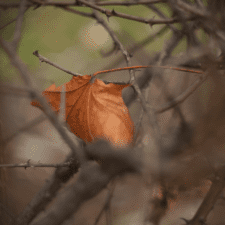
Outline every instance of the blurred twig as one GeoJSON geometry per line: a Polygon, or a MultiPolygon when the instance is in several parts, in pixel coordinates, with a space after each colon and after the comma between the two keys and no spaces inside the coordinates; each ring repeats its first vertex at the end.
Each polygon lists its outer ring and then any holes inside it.
{"type": "Polygon", "coordinates": [[[30,163],[30,160],[28,160],[27,163],[11,164],[0,164],[0,168],[16,168],[21,167],[25,168],[25,169],[29,167],[33,168],[38,167],[48,167],[55,168],[64,167],[68,167],[72,165],[72,162],[68,162],[55,164],[39,163],[30,163]]]}
{"type": "Polygon", "coordinates": [[[78,170],[80,166],[80,164],[76,159],[75,161],[73,153],[70,153],[67,157],[64,163],[70,163],[70,166],[62,167],[61,166],[56,169],[52,176],[48,179],[46,183],[34,197],[18,217],[16,220],[16,223],[12,223],[12,225],[27,225],[42,211],[43,211],[48,204],[55,197],[57,193],[64,183],[66,183],[78,170]]]}
{"type": "Polygon", "coordinates": [[[133,155],[131,153],[130,149],[125,149],[121,151],[117,151],[107,142],[102,140],[86,147],[86,152],[90,157],[104,159],[103,163],[100,165],[94,162],[85,163],[80,172],[81,172],[76,182],[67,187],[65,191],[61,193],[59,197],[56,200],[55,204],[43,213],[43,216],[39,219],[31,223],[31,225],[58,225],[67,219],[80,208],[81,204],[95,196],[115,177],[120,174],[121,175],[128,173],[140,173],[142,169],[140,159],[138,159],[133,155]]]}
{"type": "MultiPolygon", "coordinates": [[[[150,24],[152,26],[156,24],[165,24],[176,23],[180,21],[174,18],[172,19],[162,19],[156,20],[158,19],[147,19],[135,16],[128,15],[123,13],[116,12],[114,9],[112,10],[105,9],[84,0],[76,0],[80,3],[84,4],[89,7],[99,11],[102,13],[103,13],[108,17],[114,16],[118,17],[135,21],[139,22],[144,23],[150,24]]],[[[187,17],[186,20],[192,20],[196,18],[192,16],[193,17],[187,17]]]]}
{"type": "Polygon", "coordinates": [[[112,184],[109,188],[108,195],[107,195],[105,203],[97,217],[95,221],[94,225],[97,225],[103,213],[108,210],[111,200],[113,196],[116,185],[115,179],[114,181],[113,179],[112,184]]]}
{"type": "Polygon", "coordinates": [[[21,0],[20,5],[18,17],[17,17],[15,29],[14,36],[12,43],[12,44],[14,47],[16,49],[20,39],[21,35],[21,31],[23,19],[24,14],[26,10],[26,9],[25,5],[27,0],[21,0]]]}
{"type": "Polygon", "coordinates": [[[157,113],[162,113],[181,103],[187,99],[195,90],[202,85],[207,78],[209,74],[208,75],[204,75],[199,77],[190,87],[176,98],[174,99],[170,102],[166,103],[158,108],[154,109],[156,112],[157,113]]]}
{"type": "MultiPolygon", "coordinates": [[[[146,0],[142,1],[129,1],[131,2],[125,1],[106,1],[96,2],[95,4],[99,6],[112,6],[116,5],[125,6],[140,5],[151,4],[162,3],[168,1],[166,0],[146,0]]],[[[58,2],[50,1],[31,0],[29,1],[27,1],[26,6],[28,7],[32,7],[37,5],[37,4],[45,6],[64,6],[68,7],[69,6],[73,6],[84,7],[84,5],[82,5],[76,2],[72,2],[60,1],[62,2],[56,1],[58,2]]],[[[12,3],[2,2],[1,4],[0,2],[0,7],[2,7],[4,9],[16,7],[19,7],[19,3],[12,3]]]]}
{"type": "Polygon", "coordinates": [[[204,199],[197,211],[194,217],[189,221],[188,220],[188,224],[193,225],[200,225],[205,224],[206,220],[207,217],[210,212],[218,199],[220,196],[220,195],[224,189],[225,185],[225,175],[224,170],[225,172],[225,168],[224,166],[220,168],[215,175],[214,179],[212,179],[212,183],[210,189],[204,199]]]}
{"type": "Polygon", "coordinates": [[[6,145],[7,144],[14,138],[18,135],[32,128],[36,125],[42,122],[48,118],[44,115],[42,115],[29,122],[25,125],[16,131],[8,137],[4,138],[2,141],[3,145],[6,145]]]}

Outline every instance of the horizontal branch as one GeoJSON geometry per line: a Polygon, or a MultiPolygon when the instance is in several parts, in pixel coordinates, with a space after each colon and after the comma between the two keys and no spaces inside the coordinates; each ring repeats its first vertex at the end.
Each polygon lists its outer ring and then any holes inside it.
{"type": "MultiPolygon", "coordinates": [[[[67,6],[64,2],[63,4],[50,2],[43,2],[35,0],[32,1],[37,3],[26,3],[29,4],[25,6],[27,6],[34,7],[38,5],[51,6],[55,6],[65,8],[69,6],[84,6],[92,8],[97,10],[109,17],[113,16],[122,18],[151,25],[152,26],[156,24],[169,24],[178,23],[181,21],[177,18],[167,19],[147,19],[140,17],[117,12],[113,9],[114,10],[110,10],[99,7],[100,6],[103,4],[95,4],[82,0],[77,0],[77,3],[68,3],[67,6]]],[[[0,7],[4,8],[17,7],[18,7],[18,4],[14,3],[0,3],[0,7]]],[[[197,17],[195,16],[191,16],[186,18],[187,21],[192,20],[193,20],[197,17]]],[[[104,4],[108,5],[110,4],[106,3],[104,4]]],[[[164,2],[165,1],[160,1],[162,2],[164,2]]],[[[159,2],[159,1],[157,2],[158,4],[159,2]]],[[[148,2],[144,3],[147,4],[147,3],[148,2]]]]}
{"type": "Polygon", "coordinates": [[[18,97],[30,97],[30,95],[31,89],[26,87],[19,87],[6,83],[2,83],[4,84],[0,84],[0,93],[7,94],[12,94],[17,96],[18,97]]]}
{"type": "Polygon", "coordinates": [[[80,164],[75,158],[74,160],[74,155],[72,151],[66,158],[64,162],[65,163],[70,163],[70,166],[64,167],[58,167],[53,174],[47,181],[45,184],[34,197],[19,216],[16,221],[16,223],[12,223],[12,225],[27,225],[42,211],[46,208],[46,207],[52,200],[57,194],[62,185],[69,181],[69,180],[74,174],[78,172],[79,167],[80,169],[80,164]]]}
{"type": "Polygon", "coordinates": [[[120,151],[115,150],[108,142],[102,140],[90,145],[88,145],[85,150],[88,156],[99,159],[103,159],[101,164],[93,162],[89,162],[83,165],[78,178],[75,182],[72,183],[63,191],[59,195],[52,206],[45,210],[41,217],[35,219],[30,225],[59,225],[61,224],[79,209],[81,205],[98,194],[102,190],[106,187],[111,180],[118,175],[124,175],[130,173],[137,174],[141,174],[143,169],[140,158],[135,155],[135,153],[128,148],[120,151]]]}
{"type": "MultiPolygon", "coordinates": [[[[106,1],[96,2],[95,4],[99,6],[113,6],[117,5],[124,6],[141,5],[152,4],[168,2],[165,0],[146,0],[144,1],[123,1],[125,2],[117,1],[106,1]]],[[[75,6],[84,7],[84,5],[82,5],[76,2],[71,2],[62,1],[60,2],[48,1],[32,0],[32,2],[27,2],[25,6],[30,7],[36,6],[38,3],[38,5],[49,6],[67,6],[65,7],[71,6],[75,6]]],[[[20,3],[1,2],[0,5],[0,7],[5,8],[3,9],[19,7],[20,3]]]]}
{"type": "Polygon", "coordinates": [[[12,168],[21,167],[25,168],[25,169],[29,167],[33,168],[38,167],[51,167],[55,168],[64,167],[68,167],[72,165],[71,162],[59,163],[53,164],[37,163],[30,163],[30,158],[26,163],[14,164],[0,164],[0,168],[12,168]]]}
{"type": "MultiPolygon", "coordinates": [[[[109,17],[113,16],[122,18],[132,20],[134,21],[143,23],[148,24],[152,26],[156,24],[162,24],[179,23],[180,21],[180,20],[176,18],[168,19],[146,19],[141,17],[129,15],[127,14],[117,12],[113,9],[114,10],[109,10],[98,6],[92,3],[88,2],[84,0],[78,0],[76,1],[87,6],[93,9],[100,11],[100,12],[105,14],[108,18],[109,17]]],[[[187,17],[186,20],[192,20],[196,18],[192,16],[191,17],[187,17]]]]}

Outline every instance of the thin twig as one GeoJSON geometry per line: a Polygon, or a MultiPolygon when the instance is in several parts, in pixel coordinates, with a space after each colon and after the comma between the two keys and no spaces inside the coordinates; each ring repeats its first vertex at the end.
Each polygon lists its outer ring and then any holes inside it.
{"type": "Polygon", "coordinates": [[[116,46],[118,46],[118,47],[121,51],[125,58],[125,59],[127,62],[128,67],[131,66],[131,62],[130,55],[124,47],[116,35],[106,22],[102,19],[97,11],[93,11],[95,17],[98,22],[99,23],[104,27],[109,34],[113,40],[116,46]]]}
{"type": "Polygon", "coordinates": [[[104,159],[103,163],[100,165],[94,162],[89,162],[83,165],[83,167],[77,180],[66,188],[66,190],[61,192],[54,204],[47,209],[45,211],[41,217],[31,223],[31,225],[58,225],[70,217],[78,210],[83,203],[97,195],[101,191],[107,186],[110,181],[118,175],[124,175],[128,173],[133,173],[140,174],[142,170],[140,159],[137,158],[136,155],[132,155],[130,149],[124,149],[120,151],[116,151],[108,142],[104,141],[100,141],[88,146],[85,149],[88,156],[99,159],[104,159]]]}
{"type": "Polygon", "coordinates": [[[16,18],[12,20],[11,21],[0,27],[0,30],[3,29],[9,25],[17,20],[17,18],[16,18]]]}
{"type": "Polygon", "coordinates": [[[170,40],[168,40],[165,44],[165,46],[162,52],[161,53],[158,61],[157,64],[159,66],[163,65],[169,57],[174,49],[178,44],[183,37],[184,35],[184,33],[178,32],[173,32],[173,34],[170,40]]]}
{"type": "MultiPolygon", "coordinates": [[[[150,4],[149,6],[148,4],[148,8],[152,9],[153,11],[157,13],[160,17],[164,19],[169,19],[154,5],[150,4]]],[[[178,32],[178,29],[172,24],[167,24],[168,28],[169,26],[171,30],[175,32],[178,32]]]]}
{"type": "Polygon", "coordinates": [[[40,124],[42,122],[48,118],[43,114],[33,120],[29,122],[22,127],[20,128],[8,137],[6,137],[6,138],[2,140],[3,145],[5,145],[9,143],[14,137],[15,139],[15,137],[23,132],[27,131],[27,130],[32,128],[36,125],[40,124]]]}
{"type": "Polygon", "coordinates": [[[37,56],[41,62],[44,62],[53,66],[59,69],[60,70],[65,72],[71,75],[76,76],[82,76],[82,74],[74,73],[61,67],[54,63],[49,60],[38,53],[37,49],[36,51],[33,52],[33,55],[37,56]]]}
{"type": "Polygon", "coordinates": [[[197,211],[194,217],[189,222],[188,220],[188,224],[193,225],[201,225],[205,223],[208,215],[212,209],[216,202],[220,196],[220,195],[224,189],[225,185],[225,177],[224,173],[225,169],[223,166],[218,172],[218,174],[213,180],[210,188],[208,192],[200,206],[197,211]]]}
{"type": "MultiPolygon", "coordinates": [[[[17,17],[6,24],[1,27],[0,26],[0,30],[3,29],[9,25],[17,20],[19,15],[20,15],[20,13],[17,17]]],[[[28,7],[26,7],[25,12],[30,8],[28,7]]],[[[1,6],[1,2],[0,4],[1,6]]]]}
{"type": "MultiPolygon", "coordinates": [[[[166,32],[168,31],[168,26],[165,26],[155,34],[151,36],[144,39],[138,43],[136,43],[128,49],[128,53],[129,52],[133,54],[138,50],[144,46],[153,42],[157,38],[158,38],[166,32]]],[[[113,64],[109,65],[107,65],[107,69],[110,65],[111,68],[115,68],[121,61],[123,56],[119,56],[117,60],[113,64]]],[[[106,69],[106,67],[102,68],[105,69],[106,69]]]]}
{"type": "Polygon", "coordinates": [[[25,5],[27,0],[21,0],[19,10],[18,17],[17,17],[15,29],[14,33],[14,37],[12,43],[12,44],[14,47],[16,49],[20,39],[21,35],[21,30],[23,19],[24,14],[26,10],[26,9],[25,5]]]}
{"type": "Polygon", "coordinates": [[[91,13],[82,12],[75,9],[73,9],[68,7],[60,6],[58,6],[66,11],[74,13],[78,15],[90,18],[94,18],[93,14],[91,13]]]}
{"type": "MultiPolygon", "coordinates": [[[[109,17],[113,16],[122,18],[135,21],[137,22],[146,23],[144,24],[149,24],[152,26],[155,24],[166,24],[175,23],[179,22],[179,20],[175,18],[171,19],[151,19],[146,19],[141,17],[133,16],[122,13],[116,12],[114,9],[112,10],[105,9],[96,5],[91,3],[84,0],[77,0],[77,2],[84,4],[89,7],[99,11],[102,13],[103,13],[108,17],[109,17]]],[[[192,16],[193,17],[187,17],[186,20],[193,20],[196,18],[192,16]]]]}
{"type": "MultiPolygon", "coordinates": [[[[17,220],[16,225],[27,225],[37,215],[43,210],[56,194],[61,187],[61,185],[69,180],[73,174],[77,172],[79,167],[86,161],[86,156],[85,156],[81,146],[81,142],[74,135],[72,140],[71,136],[68,134],[68,130],[66,130],[61,122],[55,114],[51,109],[45,99],[32,87],[32,83],[25,65],[23,63],[19,58],[16,53],[13,47],[5,41],[0,37],[0,43],[2,47],[8,55],[12,63],[19,71],[20,75],[23,79],[26,85],[33,89],[30,93],[33,97],[37,99],[43,107],[43,110],[53,125],[57,130],[65,142],[71,149],[71,154],[67,157],[72,157],[75,159],[72,167],[66,168],[57,168],[55,173],[48,183],[43,187],[40,191],[32,200],[17,220]]],[[[68,161],[71,158],[67,158],[68,161]]]]}
{"type": "Polygon", "coordinates": [[[27,163],[7,164],[0,164],[0,168],[16,168],[21,167],[25,168],[25,169],[29,167],[33,168],[38,167],[47,167],[56,168],[63,167],[67,167],[71,166],[71,162],[59,163],[54,164],[40,163],[30,163],[30,160],[28,160],[27,163]]]}
{"type": "Polygon", "coordinates": [[[4,83],[5,84],[0,84],[0,93],[9,94],[16,95],[18,97],[30,97],[30,94],[29,94],[31,90],[30,88],[24,87],[23,88],[8,84],[4,83]]]}
{"type": "MultiPolygon", "coordinates": [[[[142,120],[144,115],[144,111],[142,107],[141,109],[141,113],[140,113],[138,121],[135,127],[134,144],[135,143],[136,143],[139,132],[139,130],[141,126],[142,120]]],[[[149,93],[148,89],[146,89],[148,88],[144,89],[145,97],[146,102],[148,101],[149,93]]]]}
{"type": "Polygon", "coordinates": [[[206,18],[210,16],[210,14],[204,9],[206,8],[202,8],[200,9],[184,2],[185,1],[177,0],[176,2],[177,6],[178,6],[187,12],[191,12],[191,13],[201,17],[206,18]]]}
{"type": "Polygon", "coordinates": [[[155,109],[155,112],[158,113],[162,113],[183,102],[192,94],[193,94],[195,90],[196,90],[202,85],[209,75],[205,74],[207,75],[201,76],[189,87],[189,88],[176,98],[170,102],[167,103],[160,107],[155,109]]]}
{"type": "MultiPolygon", "coordinates": [[[[97,2],[94,4],[101,6],[113,6],[117,5],[126,6],[139,5],[152,4],[163,3],[168,1],[166,0],[147,0],[143,1],[129,1],[131,2],[125,1],[105,1],[97,2]]],[[[50,1],[42,1],[32,0],[32,2],[27,2],[26,5],[28,7],[33,7],[37,5],[35,4],[38,4],[46,6],[61,6],[65,7],[72,6],[84,7],[83,5],[79,4],[75,1],[76,2],[72,2],[60,1],[62,2],[56,1],[58,2],[50,1]]],[[[5,8],[3,9],[19,7],[19,3],[12,3],[2,2],[1,4],[0,2],[0,7],[5,8]]]]}
{"type": "Polygon", "coordinates": [[[197,5],[202,8],[206,8],[205,7],[203,3],[202,0],[195,0],[197,5]]]}
{"type": "Polygon", "coordinates": [[[16,223],[12,223],[11,225],[28,225],[40,212],[44,210],[51,200],[55,197],[57,193],[64,183],[68,182],[68,181],[74,174],[78,172],[80,165],[78,161],[74,159],[74,155],[72,151],[67,157],[64,163],[68,163],[71,165],[69,166],[63,167],[59,167],[55,170],[54,174],[50,177],[46,183],[41,189],[34,197],[19,216],[17,219],[16,223]]]}
{"type": "MultiPolygon", "coordinates": [[[[103,214],[103,212],[108,210],[110,205],[111,200],[113,196],[116,185],[116,181],[114,180],[110,181],[112,182],[112,186],[109,188],[108,195],[107,195],[105,203],[102,209],[98,215],[95,221],[94,225],[97,225],[100,219],[103,214]]],[[[112,223],[108,223],[106,224],[110,224],[112,223]]]]}

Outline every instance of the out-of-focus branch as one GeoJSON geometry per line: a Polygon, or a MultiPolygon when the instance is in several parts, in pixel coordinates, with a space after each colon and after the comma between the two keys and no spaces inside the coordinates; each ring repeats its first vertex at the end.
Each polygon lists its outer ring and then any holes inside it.
{"type": "Polygon", "coordinates": [[[17,18],[16,18],[12,20],[6,24],[0,27],[0,30],[3,29],[9,25],[17,20],[17,18]]]}
{"type": "Polygon", "coordinates": [[[220,196],[220,195],[224,189],[225,185],[225,175],[224,170],[225,172],[225,168],[224,166],[217,171],[216,172],[214,179],[212,179],[212,183],[210,189],[204,199],[197,211],[194,217],[189,222],[188,220],[188,224],[193,225],[201,225],[205,223],[208,215],[212,209],[216,202],[220,196]]]}
{"type": "Polygon", "coordinates": [[[21,0],[19,9],[19,13],[18,16],[16,20],[16,24],[15,29],[14,36],[12,44],[14,47],[16,49],[20,39],[21,35],[21,30],[23,19],[24,14],[26,10],[26,9],[25,5],[27,0],[21,0]]]}
{"type": "MultiPolygon", "coordinates": [[[[93,13],[95,17],[98,22],[99,23],[104,27],[109,34],[113,40],[115,44],[120,50],[124,56],[126,61],[127,61],[128,68],[130,65],[131,67],[131,60],[130,55],[120,41],[117,37],[115,33],[113,31],[108,25],[100,16],[98,12],[94,10],[93,13]]],[[[133,70],[129,70],[130,74],[131,74],[133,70]]]]}
{"type": "Polygon", "coordinates": [[[185,91],[176,98],[170,102],[169,102],[158,108],[154,109],[156,113],[162,113],[183,102],[192,94],[194,93],[194,91],[198,89],[204,82],[207,78],[208,78],[209,74],[205,74],[207,75],[201,76],[185,91]]]}
{"type": "Polygon", "coordinates": [[[60,6],[60,8],[64,9],[66,11],[74,13],[78,15],[90,18],[94,18],[93,14],[91,13],[82,12],[75,9],[70,8],[68,7],[60,6]]]}
{"type": "MultiPolygon", "coordinates": [[[[141,92],[141,90],[136,81],[135,75],[133,70],[129,70],[130,76],[130,83],[134,88],[140,100],[145,113],[148,115],[149,121],[151,125],[153,128],[155,136],[158,138],[159,134],[159,131],[156,119],[153,111],[152,111],[147,108],[147,104],[141,92]]],[[[131,64],[131,62],[130,55],[122,44],[119,40],[115,34],[105,22],[98,14],[95,10],[94,13],[94,14],[99,23],[101,23],[107,31],[108,31],[114,42],[116,44],[123,54],[127,62],[127,64],[130,68],[131,64]]],[[[94,5],[93,9],[100,9],[100,7],[95,7],[94,5]]],[[[89,5],[93,3],[89,3],[86,5],[91,6],[89,5]]],[[[84,2],[83,0],[81,1],[84,2]]]]}
{"type": "Polygon", "coordinates": [[[195,0],[197,5],[202,8],[206,8],[205,7],[203,3],[202,0],[195,0]]]}
{"type": "Polygon", "coordinates": [[[83,165],[82,169],[78,178],[76,182],[67,187],[64,192],[62,192],[56,200],[55,204],[47,210],[44,213],[41,218],[37,218],[31,225],[58,225],[67,219],[74,213],[78,210],[83,203],[97,195],[101,190],[103,190],[110,181],[112,179],[118,175],[124,175],[128,173],[140,173],[142,170],[140,159],[134,155],[130,149],[121,149],[121,151],[117,151],[107,142],[102,140],[86,147],[86,152],[90,158],[91,157],[98,159],[102,159],[101,166],[95,162],[90,162],[83,165]]]}
{"type": "Polygon", "coordinates": [[[20,88],[21,87],[17,87],[13,85],[4,83],[5,84],[0,84],[0,93],[6,94],[10,94],[15,95],[19,97],[30,97],[30,95],[31,89],[26,87],[20,88]]]}
{"type": "MultiPolygon", "coordinates": [[[[78,143],[76,143],[69,137],[61,123],[58,118],[48,105],[44,98],[35,90],[33,88],[30,93],[33,97],[37,99],[43,107],[43,110],[46,114],[52,123],[58,131],[62,137],[68,145],[75,153],[78,157],[77,158],[83,162],[84,160],[84,156],[80,149],[78,147],[78,143]]],[[[21,76],[28,87],[32,88],[32,84],[28,73],[25,66],[16,54],[13,49],[12,46],[1,38],[0,39],[0,43],[5,51],[8,55],[11,61],[14,65],[19,71],[21,76]]]]}
{"type": "Polygon", "coordinates": [[[72,165],[72,163],[71,162],[59,163],[54,164],[38,163],[30,163],[30,160],[28,160],[27,163],[13,164],[0,164],[0,168],[16,168],[21,167],[25,168],[25,169],[29,167],[33,168],[38,167],[48,167],[55,168],[64,167],[68,167],[72,165]]]}
{"type": "Polygon", "coordinates": [[[18,135],[25,131],[28,131],[26,130],[30,129],[34,126],[41,123],[42,122],[48,118],[44,115],[42,115],[29,122],[19,129],[14,133],[2,140],[2,144],[5,145],[7,144],[14,138],[18,135]]]}
{"type": "Polygon", "coordinates": [[[65,142],[70,148],[74,153],[80,161],[81,163],[85,161],[85,157],[83,153],[79,147],[80,147],[77,139],[72,140],[64,128],[63,125],[55,114],[51,109],[44,98],[33,88],[31,87],[33,86],[26,68],[22,61],[21,61],[14,50],[12,46],[1,38],[0,39],[0,43],[2,47],[8,55],[13,65],[19,70],[20,74],[24,81],[26,85],[30,88],[32,88],[32,90],[30,93],[33,97],[37,99],[43,107],[43,111],[45,112],[47,116],[58,131],[60,135],[61,135],[65,142]]]}
{"type": "Polygon", "coordinates": [[[31,201],[26,207],[16,220],[17,221],[11,224],[12,225],[28,225],[40,212],[44,210],[47,205],[49,204],[56,195],[58,191],[63,185],[65,183],[76,173],[77,173],[80,166],[80,163],[76,160],[74,158],[73,152],[67,156],[67,157],[64,163],[69,163],[70,166],[62,167],[58,167],[55,171],[53,175],[48,179],[46,183],[41,189],[34,197],[31,201]]]}
{"type": "Polygon", "coordinates": [[[13,223],[13,225],[23,225],[27,224],[37,215],[41,212],[52,199],[60,188],[63,182],[67,182],[74,173],[78,171],[80,164],[82,164],[86,161],[86,157],[82,151],[81,142],[75,137],[72,139],[62,123],[59,119],[51,109],[43,97],[32,87],[32,83],[29,76],[28,72],[24,64],[19,58],[16,53],[14,48],[8,43],[1,38],[0,39],[0,43],[2,47],[8,55],[12,63],[18,70],[26,85],[31,89],[30,93],[32,97],[37,99],[43,107],[43,110],[46,114],[49,119],[62,137],[65,142],[70,148],[72,153],[67,157],[67,161],[71,160],[71,158],[75,159],[72,164],[69,168],[57,168],[55,173],[48,183],[42,188],[38,194],[34,197],[30,203],[19,217],[16,223],[13,223]]]}
{"type": "MultiPolygon", "coordinates": [[[[175,18],[171,19],[151,19],[146,19],[141,17],[133,16],[122,13],[116,12],[114,9],[112,10],[105,9],[98,6],[92,3],[88,2],[84,0],[77,0],[77,2],[84,4],[89,7],[99,11],[102,13],[103,13],[108,17],[109,17],[113,16],[122,18],[139,22],[148,24],[152,26],[156,24],[166,24],[175,23],[179,22],[179,20],[175,18]]],[[[189,17],[185,19],[188,20],[192,20],[196,18],[194,17],[189,17]]]]}
{"type": "Polygon", "coordinates": [[[187,12],[190,12],[198,16],[206,18],[210,16],[210,14],[203,8],[200,9],[196,7],[192,6],[191,5],[184,2],[185,1],[178,0],[176,1],[177,5],[178,6],[187,12]]]}
{"type": "MultiPolygon", "coordinates": [[[[157,13],[160,17],[164,19],[169,19],[154,5],[150,4],[149,6],[148,4],[148,8],[152,9],[155,13],[157,13]]],[[[169,26],[171,30],[175,32],[178,32],[177,28],[172,24],[167,24],[168,28],[169,26]]]]}
{"type": "MultiPolygon", "coordinates": [[[[146,0],[144,1],[121,1],[106,1],[96,2],[95,4],[99,6],[113,6],[117,5],[124,6],[141,5],[150,4],[155,4],[160,3],[167,2],[167,0],[146,0]]],[[[75,6],[82,7],[84,6],[80,4],[75,1],[76,2],[56,1],[58,2],[50,1],[31,0],[25,4],[28,7],[32,7],[37,5],[50,6],[67,6],[65,7],[71,6],[75,6]]],[[[0,5],[3,9],[19,7],[19,3],[13,3],[1,2],[0,5]]]]}
{"type": "Polygon", "coordinates": [[[105,203],[102,209],[96,219],[94,225],[97,225],[104,211],[108,210],[109,208],[110,203],[113,196],[116,185],[115,179],[113,182],[112,180],[112,186],[110,188],[108,192],[108,195],[107,195],[105,203]]]}

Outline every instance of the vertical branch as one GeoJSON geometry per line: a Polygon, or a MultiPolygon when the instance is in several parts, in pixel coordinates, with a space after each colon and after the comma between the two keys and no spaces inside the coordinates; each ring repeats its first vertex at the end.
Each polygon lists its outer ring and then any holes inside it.
{"type": "Polygon", "coordinates": [[[59,119],[60,121],[61,119],[62,123],[65,123],[66,117],[66,85],[64,85],[66,84],[62,85],[62,88],[60,96],[61,96],[60,103],[59,119]]]}
{"type": "Polygon", "coordinates": [[[18,45],[21,35],[21,30],[23,19],[24,14],[26,10],[26,6],[25,8],[26,2],[28,0],[21,0],[20,5],[18,16],[16,20],[16,25],[15,29],[14,36],[12,44],[12,46],[16,49],[18,45]]]}
{"type": "MultiPolygon", "coordinates": [[[[51,109],[43,97],[33,88],[30,94],[32,98],[36,98],[40,103],[43,107],[43,110],[46,114],[53,125],[58,131],[60,135],[61,135],[65,142],[70,148],[74,153],[76,156],[80,161],[82,164],[85,160],[84,154],[80,148],[80,146],[77,139],[76,142],[72,140],[63,128],[62,124],[59,120],[55,114],[51,109]]],[[[3,48],[8,55],[13,65],[19,70],[20,74],[24,81],[27,86],[32,88],[33,86],[29,75],[27,70],[25,66],[15,52],[13,47],[2,39],[1,37],[0,39],[0,43],[3,48]]]]}

